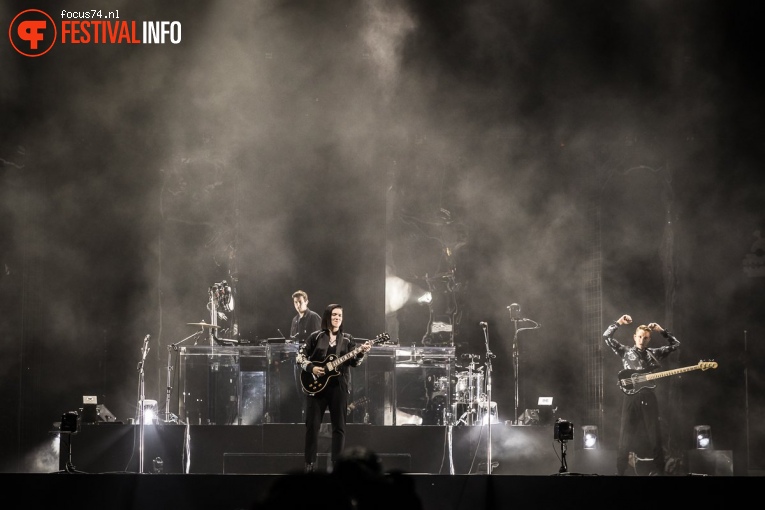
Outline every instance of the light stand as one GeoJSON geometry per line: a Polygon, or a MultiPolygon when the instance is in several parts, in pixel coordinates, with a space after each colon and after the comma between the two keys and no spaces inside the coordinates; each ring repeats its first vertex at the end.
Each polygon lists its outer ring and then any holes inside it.
{"type": "Polygon", "coordinates": [[[480,324],[484,332],[486,351],[486,356],[485,360],[486,372],[487,402],[487,412],[488,418],[487,422],[488,426],[487,445],[487,474],[492,474],[492,470],[493,466],[492,461],[492,440],[491,417],[491,406],[492,400],[491,391],[491,386],[492,368],[491,361],[494,356],[489,347],[488,323],[482,321],[480,324]]]}
{"type": "Polygon", "coordinates": [[[514,334],[512,348],[512,352],[514,375],[514,416],[513,423],[519,425],[518,415],[519,417],[519,361],[518,332],[525,330],[539,329],[542,325],[530,319],[520,317],[520,307],[516,302],[507,307],[510,312],[512,320],[514,324],[514,334]],[[534,327],[518,327],[518,322],[524,322],[526,321],[534,323],[534,327]]]}
{"type": "Polygon", "coordinates": [[[561,451],[561,466],[559,469],[559,473],[564,473],[568,472],[567,467],[566,453],[567,447],[567,440],[559,440],[561,451]]]}
{"type": "Polygon", "coordinates": [[[138,364],[139,378],[139,398],[140,412],[139,416],[140,420],[139,427],[139,473],[143,473],[144,457],[144,443],[145,409],[144,403],[145,397],[145,375],[144,366],[147,355],[150,349],[148,343],[150,335],[146,335],[143,345],[141,359],[138,364]]]}
{"type": "Polygon", "coordinates": [[[554,426],[554,439],[559,441],[561,450],[561,466],[558,473],[564,474],[568,472],[567,465],[566,455],[567,445],[567,440],[574,440],[574,427],[572,423],[562,419],[558,419],[554,426]]]}
{"type": "Polygon", "coordinates": [[[68,452],[67,459],[64,463],[59,457],[59,464],[60,472],[73,473],[79,473],[74,466],[72,462],[72,458],[71,435],[79,432],[80,428],[80,418],[77,412],[72,411],[63,414],[59,427],[59,447],[61,448],[65,446],[68,452]]]}
{"type": "MultiPolygon", "coordinates": [[[[224,280],[219,283],[215,283],[208,289],[209,301],[207,307],[211,315],[211,329],[209,335],[210,346],[213,346],[221,340],[217,338],[214,329],[218,329],[218,319],[228,320],[228,316],[224,312],[228,312],[233,314],[235,306],[232,287],[224,280]]],[[[235,315],[232,319],[233,327],[226,331],[232,336],[237,337],[239,334],[235,315]]],[[[226,339],[227,342],[238,343],[238,339],[226,339]]]]}
{"type": "Polygon", "coordinates": [[[170,403],[172,391],[172,351],[178,351],[178,346],[183,343],[202,334],[205,330],[203,329],[175,343],[168,346],[168,358],[166,387],[166,395],[164,421],[166,423],[170,422],[177,423],[178,417],[172,414],[170,410],[170,403]]]}

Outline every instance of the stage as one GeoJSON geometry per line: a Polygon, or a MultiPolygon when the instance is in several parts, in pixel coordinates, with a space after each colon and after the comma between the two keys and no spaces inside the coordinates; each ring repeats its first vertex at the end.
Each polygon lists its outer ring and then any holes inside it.
{"type": "MultiPolygon", "coordinates": [[[[143,430],[143,451],[140,447],[140,425],[101,422],[94,424],[82,424],[76,433],[61,433],[58,468],[64,472],[68,466],[81,473],[236,474],[277,475],[301,471],[303,466],[304,426],[299,424],[276,424],[245,426],[219,425],[144,425],[143,430]]],[[[499,424],[467,426],[385,426],[347,424],[346,448],[361,446],[380,455],[385,471],[434,475],[465,475],[488,474],[486,459],[491,456],[493,466],[491,475],[534,475],[545,476],[563,473],[590,475],[612,475],[615,470],[615,451],[602,449],[584,449],[579,441],[555,441],[553,426],[522,426],[499,424]],[[491,448],[487,448],[489,431],[491,434],[491,448]]],[[[733,476],[733,458],[730,451],[714,450],[689,450],[676,464],[673,475],[698,474],[720,476],[733,476]]],[[[330,434],[329,425],[324,423],[320,435],[318,466],[322,471],[327,469],[330,434]]],[[[647,474],[647,463],[637,463],[631,475],[647,474]]]]}
{"type": "MultiPolygon", "coordinates": [[[[742,494],[754,489],[760,476],[734,476],[730,451],[712,450],[690,450],[671,476],[648,477],[648,467],[639,465],[625,477],[614,476],[615,451],[598,449],[585,450],[573,440],[566,444],[566,469],[562,471],[561,442],[553,440],[553,427],[492,425],[492,473],[486,472],[488,426],[384,426],[348,424],[347,447],[363,446],[379,454],[387,477],[402,481],[423,510],[498,509],[520,504],[540,508],[574,504],[631,506],[622,499],[624,494],[647,491],[683,505],[706,505],[713,494],[742,494]]],[[[26,501],[62,509],[105,508],[111,510],[195,509],[244,510],[255,508],[276,483],[305,487],[311,483],[302,472],[303,425],[273,424],[256,426],[144,425],[143,470],[141,466],[140,425],[101,422],[96,424],[82,424],[76,433],[61,433],[58,471],[0,474],[3,484],[26,501]]],[[[318,477],[335,476],[327,473],[328,429],[321,437],[318,477]]],[[[305,488],[294,495],[296,500],[312,497],[305,488]]],[[[644,499],[634,503],[644,509],[644,499]]]]}
{"type": "MultiPolygon", "coordinates": [[[[301,470],[303,466],[304,425],[300,424],[276,424],[241,426],[227,425],[148,425],[144,426],[144,473],[155,470],[153,462],[161,463],[163,473],[199,474],[281,474],[301,470]]],[[[488,426],[382,426],[348,423],[346,431],[346,447],[363,446],[380,455],[387,470],[428,474],[467,474],[486,473],[488,426]]],[[[78,433],[62,435],[59,468],[65,468],[69,451],[65,441],[71,440],[71,463],[77,470],[89,473],[139,472],[139,425],[101,422],[97,424],[82,424],[78,433]]],[[[497,424],[491,426],[491,454],[493,462],[499,465],[492,471],[498,474],[544,475],[557,473],[562,465],[561,444],[553,439],[553,426],[509,426],[497,424]]],[[[569,468],[596,474],[610,474],[614,463],[609,460],[610,452],[597,450],[580,450],[573,445],[567,446],[566,458],[569,468]]],[[[320,433],[319,466],[326,469],[330,440],[329,425],[325,422],[320,433]]]]}

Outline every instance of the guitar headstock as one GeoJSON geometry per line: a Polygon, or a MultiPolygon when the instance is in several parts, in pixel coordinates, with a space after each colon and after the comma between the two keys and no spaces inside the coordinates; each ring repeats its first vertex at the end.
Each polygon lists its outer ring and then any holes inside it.
{"type": "Polygon", "coordinates": [[[374,345],[386,342],[390,340],[390,335],[387,333],[382,333],[378,335],[370,342],[374,345]]]}
{"type": "Polygon", "coordinates": [[[718,367],[718,363],[713,361],[700,361],[698,365],[701,370],[715,369],[718,367]]]}
{"type": "Polygon", "coordinates": [[[349,413],[354,410],[358,407],[362,407],[367,405],[370,401],[369,397],[365,396],[350,403],[347,407],[347,409],[348,413],[349,413]]]}

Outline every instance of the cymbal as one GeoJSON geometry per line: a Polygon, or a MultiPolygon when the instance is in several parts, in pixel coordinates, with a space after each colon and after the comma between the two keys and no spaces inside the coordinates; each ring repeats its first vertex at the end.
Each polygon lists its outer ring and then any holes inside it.
{"type": "Polygon", "coordinates": [[[201,323],[187,323],[187,325],[191,325],[214,328],[220,328],[221,326],[209,324],[204,322],[199,322],[201,323]]]}

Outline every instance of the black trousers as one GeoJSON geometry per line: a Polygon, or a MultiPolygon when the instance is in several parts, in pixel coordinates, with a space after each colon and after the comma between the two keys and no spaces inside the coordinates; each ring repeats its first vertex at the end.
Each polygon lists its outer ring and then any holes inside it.
{"type": "Polygon", "coordinates": [[[620,430],[616,461],[617,465],[617,474],[623,475],[629,464],[629,453],[634,452],[639,455],[643,452],[650,452],[653,459],[654,471],[663,474],[665,462],[663,439],[660,423],[659,411],[657,398],[652,390],[644,390],[633,395],[623,395],[620,430]]]}
{"type": "Polygon", "coordinates": [[[305,463],[315,463],[317,456],[319,433],[325,411],[329,409],[331,425],[331,457],[333,462],[337,460],[345,447],[345,435],[347,400],[348,394],[342,388],[338,377],[334,377],[321,392],[315,395],[306,395],[306,412],[305,463]]]}

